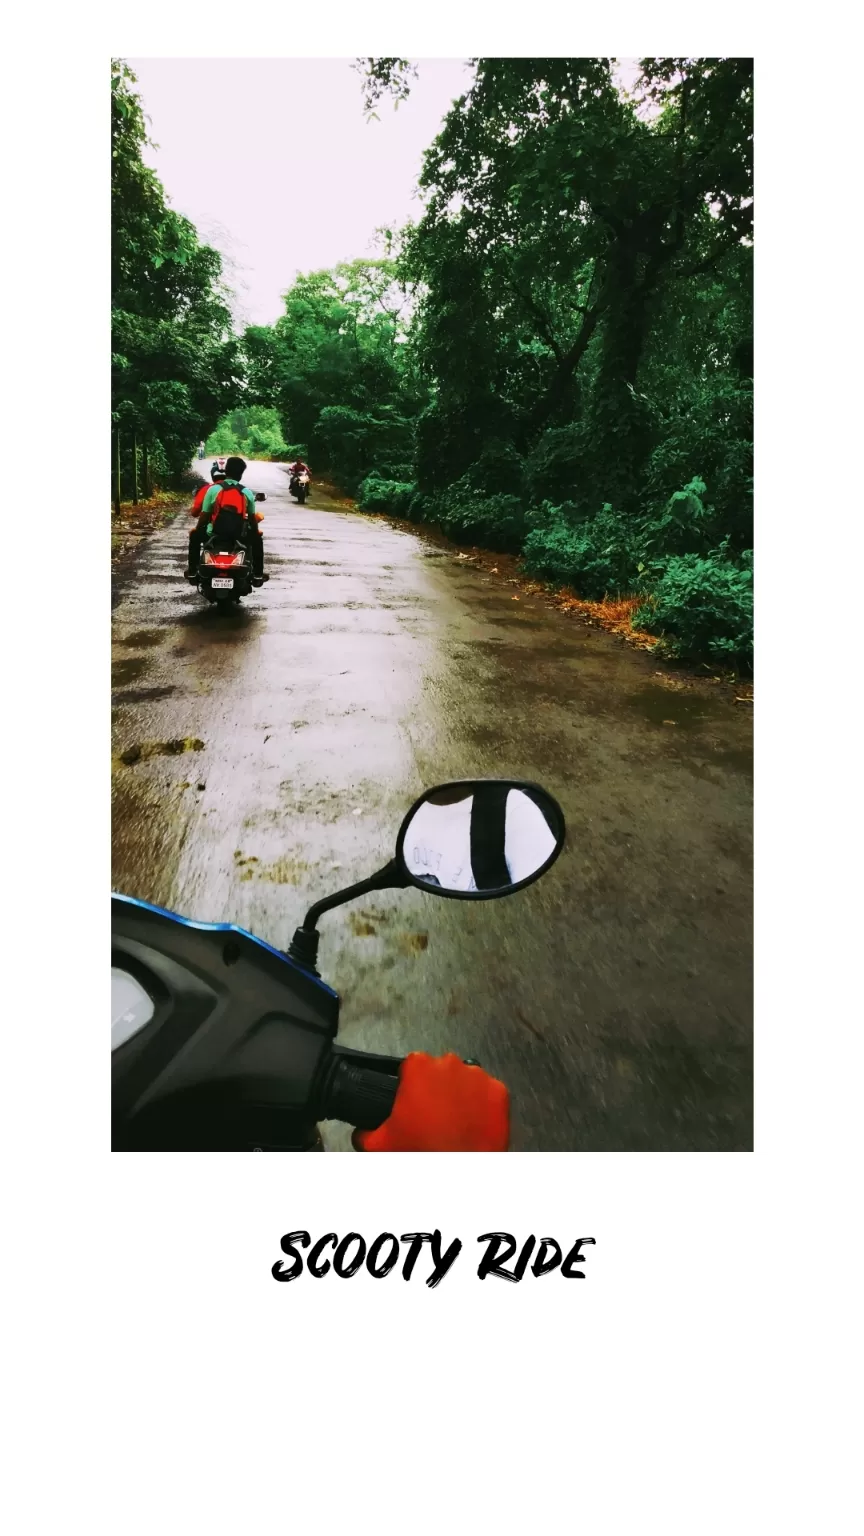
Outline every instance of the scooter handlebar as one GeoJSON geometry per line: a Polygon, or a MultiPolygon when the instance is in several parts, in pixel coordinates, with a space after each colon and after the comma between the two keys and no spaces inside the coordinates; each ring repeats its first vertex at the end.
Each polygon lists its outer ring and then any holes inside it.
{"type": "Polygon", "coordinates": [[[363,1065],[365,1053],[335,1055],[322,1091],[319,1117],[323,1119],[337,1119],[363,1130],[376,1129],[390,1116],[400,1080],[393,1069],[399,1064],[392,1058],[365,1057],[369,1062],[381,1062],[379,1068],[363,1065]]]}

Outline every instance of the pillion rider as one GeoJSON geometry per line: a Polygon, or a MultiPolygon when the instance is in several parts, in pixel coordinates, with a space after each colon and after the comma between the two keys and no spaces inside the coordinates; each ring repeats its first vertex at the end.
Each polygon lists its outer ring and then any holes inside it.
{"type": "Polygon", "coordinates": [[[263,544],[259,526],[264,516],[257,511],[254,493],[242,484],[242,477],[247,467],[246,462],[237,455],[227,458],[223,475],[218,478],[214,474],[211,486],[201,487],[195,498],[191,511],[192,515],[198,514],[198,520],[189,538],[188,566],[185,574],[188,581],[197,579],[202,541],[216,530],[220,514],[231,512],[233,522],[238,516],[245,525],[244,532],[250,552],[253,572],[252,585],[260,587],[269,577],[263,570],[264,557],[263,544]]]}

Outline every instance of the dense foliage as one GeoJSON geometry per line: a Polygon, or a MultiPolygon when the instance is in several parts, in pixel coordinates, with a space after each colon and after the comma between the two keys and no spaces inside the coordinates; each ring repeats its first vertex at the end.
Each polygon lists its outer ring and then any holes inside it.
{"type": "Polygon", "coordinates": [[[112,395],[113,463],[117,499],[117,459],[120,455],[120,484],[127,500],[138,480],[144,491],[153,477],[167,481],[187,467],[195,447],[237,396],[241,383],[239,345],[231,330],[231,316],[221,278],[221,260],[217,252],[200,242],[193,225],[168,206],[162,184],[141,157],[147,141],[145,120],[133,73],[122,61],[113,61],[111,78],[112,208],[112,395]]]}
{"type": "MultiPolygon", "coordinates": [[[[472,89],[452,107],[422,170],[425,215],[408,234],[397,272],[417,297],[409,347],[427,396],[415,423],[412,485],[371,462],[363,502],[434,520],[456,535],[524,551],[529,570],[587,595],[651,592],[639,620],[680,653],[748,659],[752,629],[752,64],[748,59],[643,59],[638,87],[630,98],[616,84],[613,61],[604,59],[478,59],[472,89]]],[[[402,60],[366,61],[367,108],[389,89],[404,97],[411,85],[402,60]]]]}
{"type": "Polygon", "coordinates": [[[273,408],[251,406],[247,408],[237,408],[221,417],[214,430],[206,440],[206,453],[214,455],[240,454],[246,458],[262,460],[287,458],[291,447],[283,438],[278,412],[273,408]]]}
{"type": "Polygon", "coordinates": [[[244,336],[250,398],[277,409],[285,439],[300,446],[317,467],[329,470],[343,487],[353,492],[373,466],[381,476],[393,479],[413,474],[413,423],[426,398],[408,338],[410,296],[391,254],[377,258],[341,264],[334,269],[299,276],[284,297],[285,312],[273,327],[249,327],[244,336]]]}

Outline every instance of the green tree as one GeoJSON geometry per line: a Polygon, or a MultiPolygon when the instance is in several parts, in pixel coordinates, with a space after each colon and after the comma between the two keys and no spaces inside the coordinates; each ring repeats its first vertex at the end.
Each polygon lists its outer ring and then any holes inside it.
{"type": "MultiPolygon", "coordinates": [[[[471,527],[510,546],[521,536],[535,569],[551,578],[628,592],[649,581],[663,583],[663,560],[682,557],[697,563],[668,582],[654,612],[667,628],[678,603],[693,605],[701,581],[710,595],[691,634],[702,633],[720,590],[728,606],[753,579],[747,553],[752,541],[752,62],[744,58],[645,58],[633,93],[622,91],[612,59],[476,59],[472,86],[452,108],[426,155],[420,184],[425,200],[424,216],[408,236],[398,269],[416,293],[410,347],[429,398],[416,423],[413,516],[433,518],[454,530],[471,527]],[[505,463],[510,477],[506,492],[497,471],[505,463]]],[[[403,99],[412,81],[405,59],[361,62],[367,110],[390,92],[403,99]]],[[[405,486],[397,485],[392,496],[404,507],[405,486]]],[[[742,609],[741,634],[751,621],[742,609]]]]}
{"type": "Polygon", "coordinates": [[[206,449],[209,454],[224,455],[236,453],[249,458],[265,459],[286,457],[288,445],[284,440],[281,430],[278,413],[275,409],[258,406],[249,406],[235,409],[222,417],[206,442],[206,449]]]}
{"type": "Polygon", "coordinates": [[[284,440],[305,445],[316,467],[329,469],[349,491],[374,469],[409,473],[413,456],[413,421],[426,397],[410,341],[412,299],[396,258],[383,257],[343,263],[331,270],[300,275],[284,296],[284,313],[273,327],[249,327],[243,339],[251,398],[278,410],[284,440]]]}
{"type": "Polygon", "coordinates": [[[425,290],[420,312],[423,356],[437,392],[436,417],[455,415],[457,458],[469,458],[491,419],[510,421],[518,445],[529,448],[543,429],[575,418],[583,428],[582,474],[589,492],[632,501],[651,443],[650,422],[636,386],[661,294],[671,284],[742,258],[752,219],[750,63],[742,60],[644,60],[638,98],[627,101],[615,84],[611,59],[477,60],[475,84],[450,113],[427,155],[421,180],[427,209],[410,242],[406,267],[425,290]]]}
{"type": "Polygon", "coordinates": [[[170,476],[180,473],[190,460],[195,444],[207,433],[230,402],[243,390],[240,347],[231,330],[231,320],[218,252],[201,243],[192,224],[169,207],[157,175],[142,159],[147,140],[146,123],[134,75],[125,62],[114,60],[111,75],[112,209],[112,422],[121,450],[125,484],[133,482],[131,456],[136,440],[149,457],[149,467],[170,476]]]}

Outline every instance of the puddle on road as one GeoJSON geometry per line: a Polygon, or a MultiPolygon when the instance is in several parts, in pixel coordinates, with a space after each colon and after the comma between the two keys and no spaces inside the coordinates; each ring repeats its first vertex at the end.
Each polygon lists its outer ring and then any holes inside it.
{"type": "Polygon", "coordinates": [[[165,637],[165,631],[157,629],[145,629],[132,633],[116,642],[120,646],[125,649],[142,649],[157,646],[165,637]]]}
{"type": "Polygon", "coordinates": [[[133,704],[157,701],[172,696],[179,691],[177,685],[168,685],[161,687],[134,689],[117,694],[115,700],[115,704],[133,704]]]}
{"type": "Polygon", "coordinates": [[[297,611],[316,611],[328,609],[349,610],[367,610],[376,611],[382,605],[357,601],[348,601],[346,602],[331,602],[305,603],[292,602],[291,606],[297,611]]]}
{"type": "Polygon", "coordinates": [[[147,669],[149,665],[149,658],[127,658],[112,663],[112,689],[124,686],[137,680],[147,669]]]}
{"type": "MultiPolygon", "coordinates": [[[[332,570],[345,571],[344,564],[336,561],[320,560],[311,560],[306,557],[301,557],[294,559],[287,557],[282,557],[282,563],[286,565],[294,565],[304,567],[327,568],[332,570]]],[[[351,572],[345,572],[347,575],[351,572]]]]}
{"type": "Polygon", "coordinates": [[[625,696],[623,703],[655,725],[673,725],[682,730],[698,730],[703,722],[713,721],[726,716],[728,712],[714,701],[697,692],[673,691],[660,685],[652,684],[639,692],[625,696]]]}
{"type": "Polygon", "coordinates": [[[752,750],[715,748],[712,754],[709,767],[727,769],[740,773],[748,777],[752,778],[754,770],[753,755],[752,750]]]}
{"type": "MultiPolygon", "coordinates": [[[[250,609],[235,608],[226,613],[219,613],[213,604],[194,609],[175,621],[175,627],[187,631],[187,645],[237,644],[249,633],[264,622],[263,615],[250,609]]],[[[175,647],[175,654],[180,653],[175,647]]]]}
{"type": "Polygon", "coordinates": [[[517,625],[524,629],[548,629],[548,624],[545,619],[532,617],[526,614],[506,611],[501,612],[489,621],[498,625],[517,625]]]}
{"type": "Polygon", "coordinates": [[[478,640],[472,642],[471,648],[482,653],[488,651],[499,662],[507,657],[507,665],[511,664],[516,675],[530,663],[558,662],[564,660],[578,660],[581,647],[578,641],[568,637],[561,641],[543,644],[536,644],[530,641],[524,646],[516,645],[510,637],[478,640]]]}

